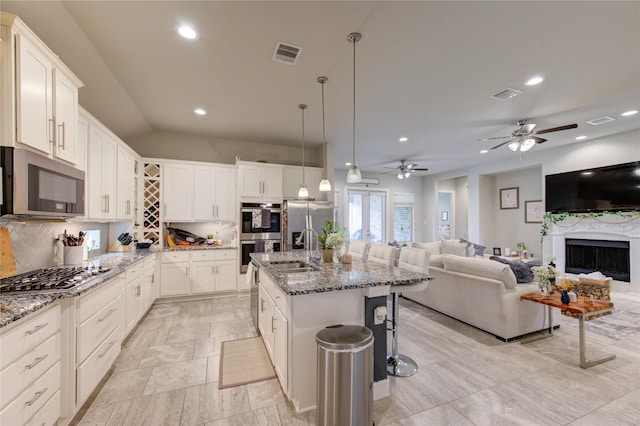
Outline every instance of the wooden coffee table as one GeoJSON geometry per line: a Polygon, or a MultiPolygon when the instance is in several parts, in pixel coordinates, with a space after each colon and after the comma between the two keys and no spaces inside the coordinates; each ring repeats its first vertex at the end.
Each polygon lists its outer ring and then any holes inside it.
{"type": "Polygon", "coordinates": [[[556,292],[548,296],[534,292],[521,295],[521,300],[526,300],[546,305],[548,314],[549,328],[546,334],[535,336],[522,340],[521,343],[527,343],[549,337],[553,335],[552,307],[578,314],[579,326],[580,367],[587,368],[616,358],[616,355],[609,355],[597,360],[587,362],[585,338],[585,321],[590,317],[605,313],[611,313],[613,310],[613,302],[596,300],[593,303],[584,297],[579,297],[576,303],[563,304],[560,299],[560,293],[556,292]]]}

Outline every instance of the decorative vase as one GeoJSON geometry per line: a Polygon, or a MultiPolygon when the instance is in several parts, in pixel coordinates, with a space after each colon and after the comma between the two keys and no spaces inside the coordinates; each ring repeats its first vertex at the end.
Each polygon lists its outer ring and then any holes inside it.
{"type": "Polygon", "coordinates": [[[539,290],[541,294],[546,296],[550,295],[551,289],[551,285],[549,280],[547,279],[540,279],[539,284],[539,290]]]}
{"type": "Polygon", "coordinates": [[[324,263],[333,263],[334,251],[334,249],[322,249],[322,259],[324,263]]]}
{"type": "Polygon", "coordinates": [[[564,290],[561,294],[561,302],[564,304],[569,304],[570,302],[570,297],[568,291],[564,290]]]}

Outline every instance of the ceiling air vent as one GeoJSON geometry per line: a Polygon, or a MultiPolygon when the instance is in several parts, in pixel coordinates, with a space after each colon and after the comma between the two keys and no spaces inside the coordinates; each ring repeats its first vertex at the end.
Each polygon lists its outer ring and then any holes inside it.
{"type": "Polygon", "coordinates": [[[302,47],[295,46],[289,43],[277,42],[272,59],[275,61],[293,65],[296,63],[303,49],[302,47]]]}
{"type": "Polygon", "coordinates": [[[603,117],[587,121],[587,123],[595,126],[613,121],[616,119],[606,116],[604,117],[603,117]]]}
{"type": "Polygon", "coordinates": [[[522,91],[516,89],[510,88],[506,88],[491,96],[493,98],[501,100],[506,100],[514,97],[522,93],[522,91]]]}

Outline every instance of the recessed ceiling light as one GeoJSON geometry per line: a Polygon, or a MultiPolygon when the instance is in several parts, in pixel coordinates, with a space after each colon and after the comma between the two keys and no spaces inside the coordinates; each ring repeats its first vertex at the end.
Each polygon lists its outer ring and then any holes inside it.
{"type": "Polygon", "coordinates": [[[579,136],[574,139],[576,140],[583,140],[587,138],[587,136],[581,135],[583,136],[579,136]]]}
{"type": "Polygon", "coordinates": [[[585,176],[589,176],[593,174],[593,172],[591,171],[585,171],[581,173],[581,174],[585,176]]]}
{"type": "Polygon", "coordinates": [[[483,154],[488,153],[488,150],[484,149],[486,150],[481,150],[480,153],[483,154]]]}
{"type": "Polygon", "coordinates": [[[525,86],[531,86],[536,85],[540,83],[544,80],[543,78],[539,76],[537,76],[530,78],[526,83],[525,81],[525,86]]]}
{"type": "Polygon", "coordinates": [[[187,39],[192,40],[196,39],[198,36],[197,32],[192,28],[186,25],[179,25],[177,28],[177,32],[183,37],[187,39]]]}
{"type": "Polygon", "coordinates": [[[352,163],[351,162],[347,162],[346,161],[345,166],[351,166],[352,163]]]}
{"type": "Polygon", "coordinates": [[[627,111],[621,114],[621,116],[625,116],[625,117],[634,115],[638,113],[638,111],[636,110],[629,110],[631,111],[627,111]]]}
{"type": "Polygon", "coordinates": [[[399,142],[407,142],[408,140],[408,138],[406,137],[401,137],[397,140],[399,140],[399,142]]]}
{"type": "Polygon", "coordinates": [[[207,113],[204,109],[200,108],[198,108],[194,110],[194,113],[198,115],[206,115],[207,113]]]}

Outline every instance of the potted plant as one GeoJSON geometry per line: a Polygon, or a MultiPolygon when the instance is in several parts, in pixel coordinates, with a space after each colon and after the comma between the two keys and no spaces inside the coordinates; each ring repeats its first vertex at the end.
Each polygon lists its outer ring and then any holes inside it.
{"type": "Polygon", "coordinates": [[[212,234],[207,234],[207,238],[206,243],[209,245],[213,245],[215,240],[214,239],[214,235],[212,234]]]}
{"type": "Polygon", "coordinates": [[[518,254],[523,257],[526,258],[526,250],[527,250],[526,246],[524,242],[519,242],[516,246],[519,252],[518,254]]]}
{"type": "Polygon", "coordinates": [[[332,263],[335,250],[339,250],[346,242],[347,240],[339,228],[336,222],[330,220],[325,223],[325,225],[322,230],[322,234],[318,236],[318,240],[322,253],[323,262],[328,263],[332,263]]]}

